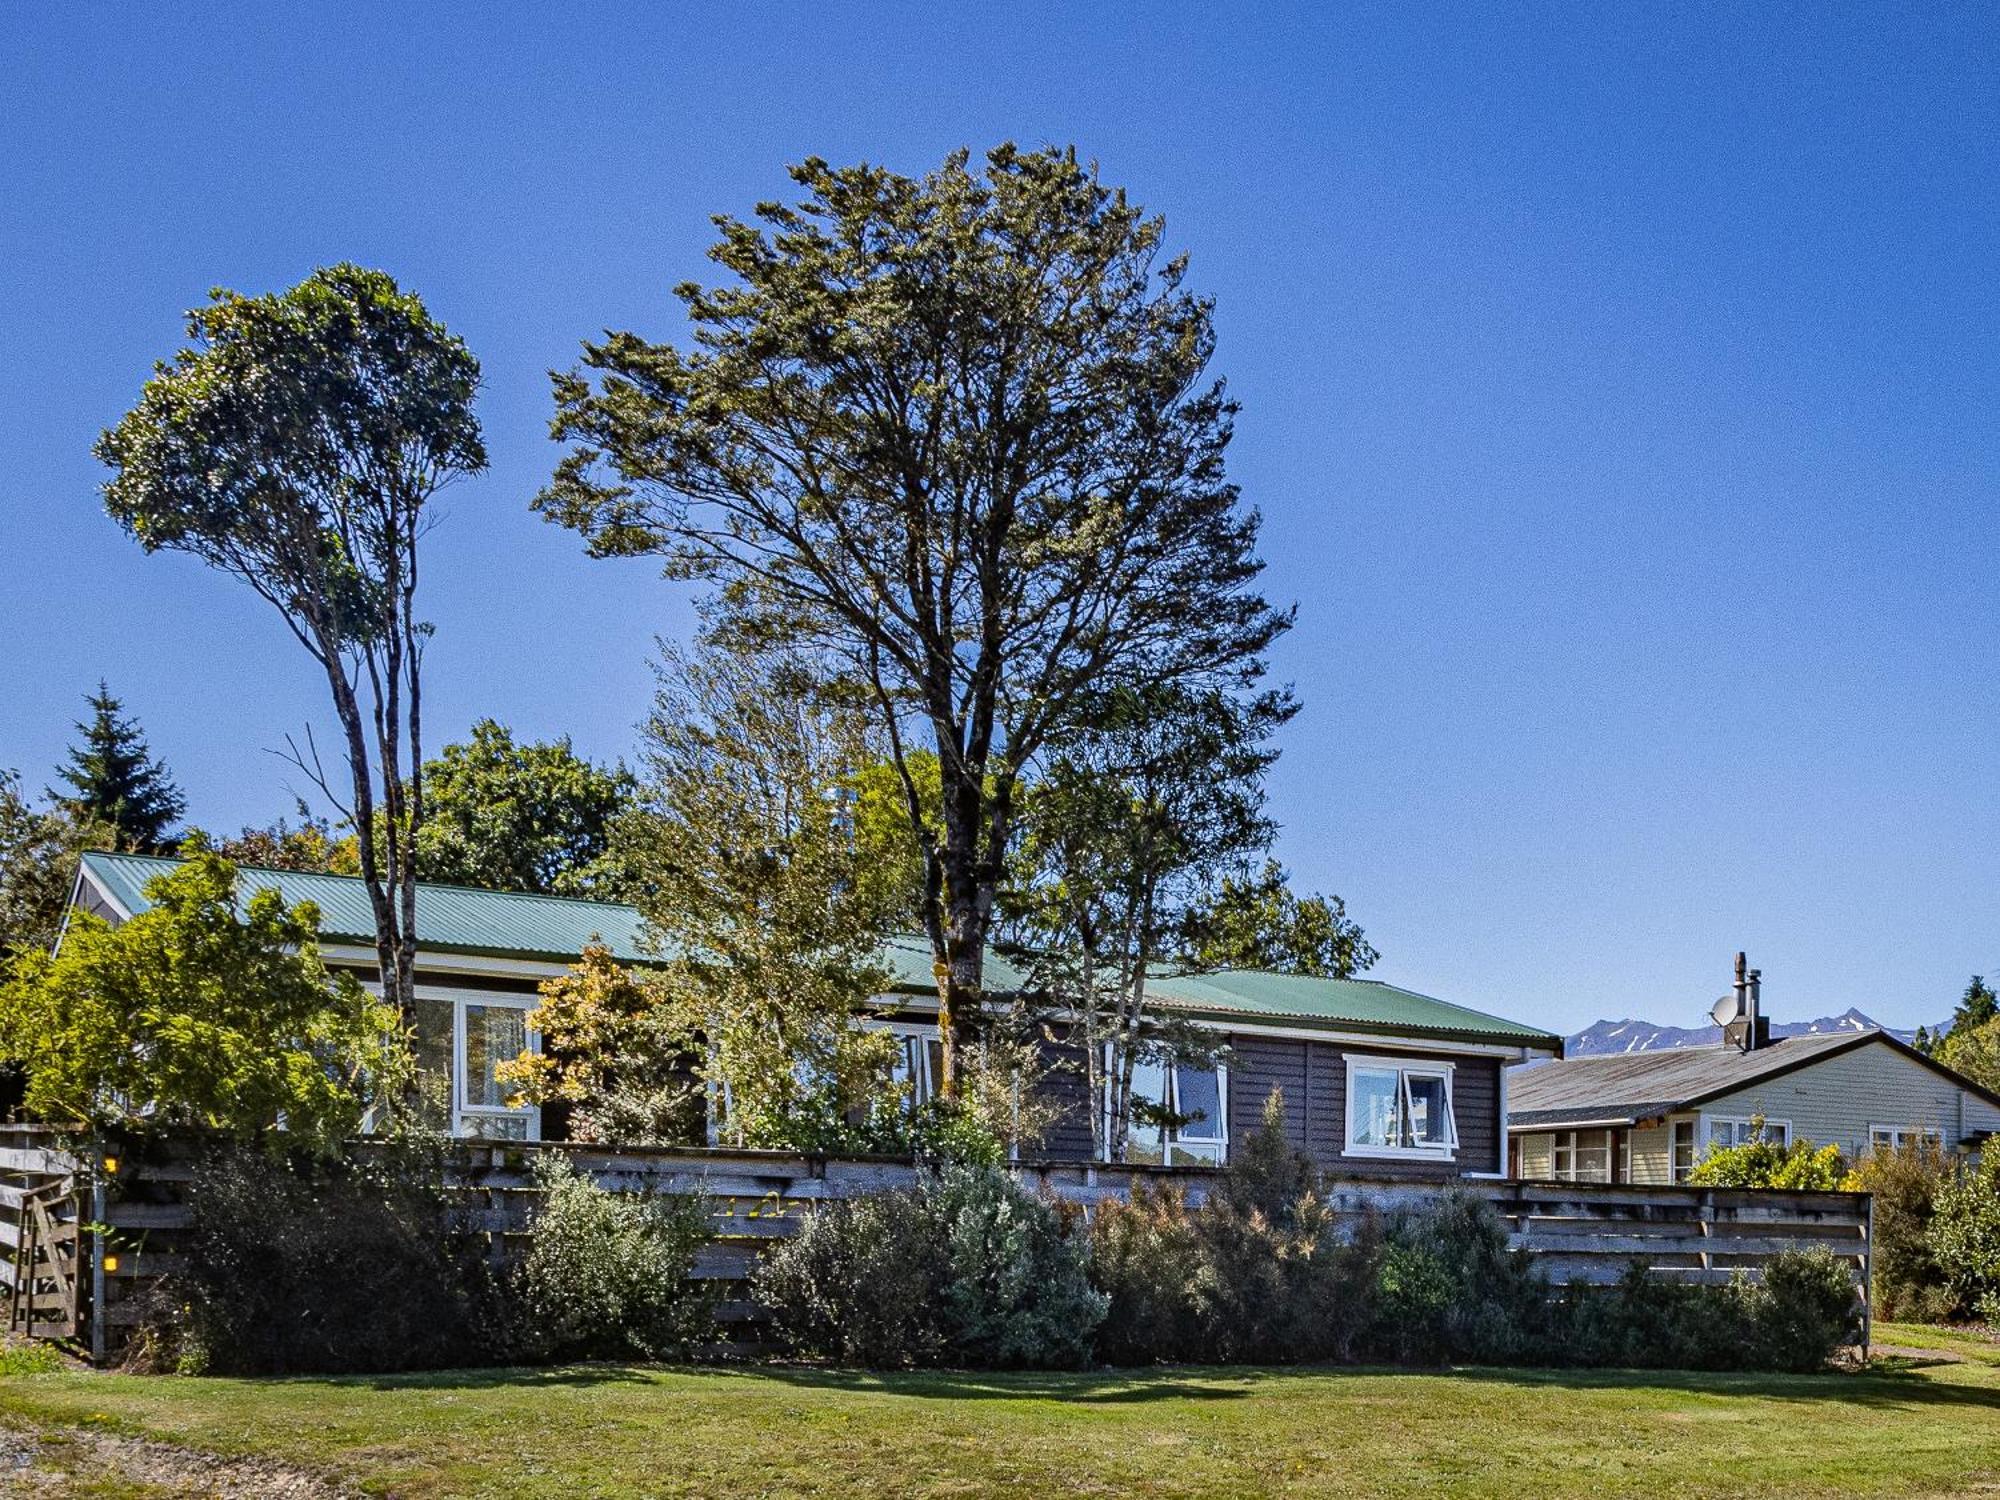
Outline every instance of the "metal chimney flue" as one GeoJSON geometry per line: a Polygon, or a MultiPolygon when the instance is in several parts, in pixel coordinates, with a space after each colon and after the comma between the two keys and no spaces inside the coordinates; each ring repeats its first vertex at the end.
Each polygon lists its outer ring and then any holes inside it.
{"type": "Polygon", "coordinates": [[[1725,1047],[1746,1053],[1768,1044],[1768,1025],[1761,1016],[1761,971],[1748,968],[1746,953],[1738,952],[1735,961],[1732,1014],[1723,1023],[1723,1040],[1725,1047]]]}

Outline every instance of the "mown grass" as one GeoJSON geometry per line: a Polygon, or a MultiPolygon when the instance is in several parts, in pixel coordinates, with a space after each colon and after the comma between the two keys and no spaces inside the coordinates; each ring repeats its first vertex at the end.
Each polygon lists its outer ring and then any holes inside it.
{"type": "Polygon", "coordinates": [[[1958,1357],[1887,1359],[1868,1371],[1793,1378],[1591,1371],[1174,1370],[1074,1375],[868,1374],[796,1369],[662,1369],[598,1365],[373,1379],[237,1380],[34,1373],[0,1381],[0,1424],[59,1440],[92,1430],[306,1466],[343,1485],[413,1497],[480,1496],[987,1494],[1008,1491],[1185,1496],[1428,1494],[1501,1497],[1990,1495],[2000,1490],[2000,1347],[1931,1330],[1880,1329],[1881,1341],[1958,1357]]]}

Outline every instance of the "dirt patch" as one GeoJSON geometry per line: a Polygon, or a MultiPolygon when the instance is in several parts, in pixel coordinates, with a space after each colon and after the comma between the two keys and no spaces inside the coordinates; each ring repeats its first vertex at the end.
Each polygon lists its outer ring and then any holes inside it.
{"type": "Polygon", "coordinates": [[[361,1492],[305,1469],[264,1459],[227,1457],[153,1440],[78,1429],[63,1429],[32,1433],[0,1428],[0,1496],[60,1495],[78,1481],[101,1485],[108,1480],[131,1486],[132,1494],[188,1500],[350,1500],[361,1492]]]}

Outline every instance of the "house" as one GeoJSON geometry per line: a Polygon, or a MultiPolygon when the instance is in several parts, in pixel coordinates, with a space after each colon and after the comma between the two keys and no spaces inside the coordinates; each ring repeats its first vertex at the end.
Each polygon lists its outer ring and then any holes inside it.
{"type": "Polygon", "coordinates": [[[2000,1127],[2000,1098],[1880,1029],[1772,1039],[1761,1011],[1760,975],[1738,954],[1735,989],[1710,1012],[1724,1029],[1717,1045],[1577,1058],[1509,1069],[1510,1175],[1527,1178],[1659,1185],[1684,1181],[1706,1150],[1749,1140],[1758,1119],[1771,1139],[1837,1145],[1849,1159],[1920,1135],[1958,1152],[1975,1150],[2000,1127]]]}
{"type": "MultiPolygon", "coordinates": [[[[1135,1157],[1169,1163],[1226,1162],[1231,1145],[1257,1126],[1270,1091],[1282,1088],[1292,1138],[1320,1164],[1426,1178],[1502,1175],[1508,1064],[1561,1053],[1557,1036],[1383,983],[1232,971],[1155,980],[1155,1002],[1227,1035],[1229,1046],[1218,1067],[1141,1070],[1140,1093],[1194,1119],[1183,1128],[1135,1142],[1135,1157]]],[[[648,963],[642,915],[631,906],[424,884],[417,889],[417,1030],[427,1061],[452,1079],[452,1128],[460,1136],[541,1139],[545,1125],[537,1109],[511,1106],[493,1074],[498,1063],[537,1043],[526,1023],[540,981],[562,974],[594,937],[630,964],[648,963]]],[[[324,959],[367,980],[374,973],[373,920],[363,884],[358,878],[244,868],[250,888],[276,887],[290,900],[310,898],[322,911],[324,959]]],[[[930,951],[919,939],[890,942],[883,957],[896,979],[875,1021],[903,1037],[902,1073],[920,1099],[933,1087],[938,1047],[930,951]]],[[[178,862],[163,858],[93,852],[83,857],[72,904],[117,922],[145,908],[145,884],[178,862]]],[[[1087,1090],[1079,1073],[1055,1072],[1048,1085],[1068,1107],[1042,1150],[1055,1159],[1088,1160],[1091,1150],[1087,1090]]],[[[1022,980],[999,955],[988,955],[988,984],[999,989],[1022,980]]]]}

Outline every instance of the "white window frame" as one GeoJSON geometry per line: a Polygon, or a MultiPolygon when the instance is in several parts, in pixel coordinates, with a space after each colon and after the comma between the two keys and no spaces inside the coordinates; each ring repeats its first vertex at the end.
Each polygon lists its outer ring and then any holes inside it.
{"type": "Polygon", "coordinates": [[[1460,1144],[1457,1128],[1453,1081],[1454,1064],[1448,1061],[1376,1055],[1346,1054],[1346,1100],[1342,1156],[1352,1158],[1399,1160],[1454,1161],[1460,1144]],[[1362,1072],[1396,1072],[1400,1121],[1411,1113],[1410,1078],[1441,1079],[1445,1101],[1444,1118],[1446,1141],[1436,1144],[1408,1145],[1352,1145],[1355,1135],[1356,1075],[1362,1072]]]}
{"type": "Polygon", "coordinates": [[[906,1060],[911,1091],[906,1107],[912,1113],[935,1096],[938,1080],[931,1076],[930,1049],[928,1043],[939,1038],[939,1027],[934,1023],[888,1021],[863,1023],[865,1029],[886,1030],[897,1038],[906,1060]]]}
{"type": "MultiPolygon", "coordinates": [[[[1736,1137],[1747,1132],[1755,1121],[1756,1116],[1717,1116],[1703,1115],[1700,1135],[1705,1149],[1714,1150],[1719,1144],[1725,1148],[1748,1143],[1736,1137]],[[1730,1140],[1718,1142],[1716,1132],[1718,1126],[1729,1127],[1730,1140]]],[[[1788,1119],[1767,1119],[1763,1120],[1765,1138],[1788,1150],[1792,1141],[1792,1122],[1788,1119]]]]}
{"type": "Polygon", "coordinates": [[[1681,1184],[1686,1182],[1701,1159],[1701,1126],[1697,1118],[1682,1118],[1669,1121],[1669,1175],[1671,1184],[1681,1184]],[[1678,1159],[1679,1132],[1686,1130],[1688,1160],[1684,1166],[1678,1159]]]}
{"type": "Polygon", "coordinates": [[[497,1009],[514,1009],[524,1012],[524,1028],[528,1049],[538,1055],[542,1050],[542,1036],[534,1027],[525,1025],[525,1013],[532,1012],[539,1003],[539,996],[500,991],[478,991],[420,986],[416,992],[417,998],[450,1004],[453,1008],[450,1092],[452,1118],[451,1133],[454,1138],[476,1139],[464,1128],[467,1120],[523,1119],[526,1123],[526,1140],[541,1139],[541,1108],[531,1105],[516,1107],[476,1105],[470,1103],[466,1029],[468,1008],[475,1006],[497,1009]]]}
{"type": "Polygon", "coordinates": [[[1603,1128],[1554,1131],[1551,1138],[1550,1175],[1555,1181],[1609,1184],[1618,1181],[1618,1131],[1603,1128]],[[1605,1168],[1607,1175],[1601,1178],[1581,1176],[1583,1137],[1604,1137],[1603,1141],[1588,1148],[1594,1152],[1601,1150],[1605,1153],[1605,1168]]]}
{"type": "Polygon", "coordinates": [[[1928,1144],[1942,1147],[1942,1133],[1934,1129],[1910,1126],[1888,1126],[1871,1123],[1869,1127],[1869,1150],[1881,1149],[1885,1144],[1890,1151],[1899,1151],[1907,1141],[1914,1138],[1928,1144]],[[1878,1138],[1888,1136],[1886,1143],[1878,1138]]]}
{"type": "MultiPolygon", "coordinates": [[[[1217,1118],[1199,1123],[1212,1128],[1212,1133],[1197,1135],[1186,1133],[1184,1126],[1162,1131],[1161,1154],[1163,1165],[1225,1165],[1228,1160],[1229,1134],[1229,1070],[1226,1063],[1218,1061],[1211,1067],[1217,1078],[1217,1118]]],[[[1169,1112],[1180,1113],[1178,1074],[1181,1064],[1163,1062],[1161,1066],[1165,1092],[1170,1096],[1164,1103],[1169,1112]]],[[[1105,1043],[1105,1087],[1102,1108],[1105,1123],[1103,1137],[1108,1142],[1110,1138],[1111,1090],[1114,1044],[1105,1043]]]]}

